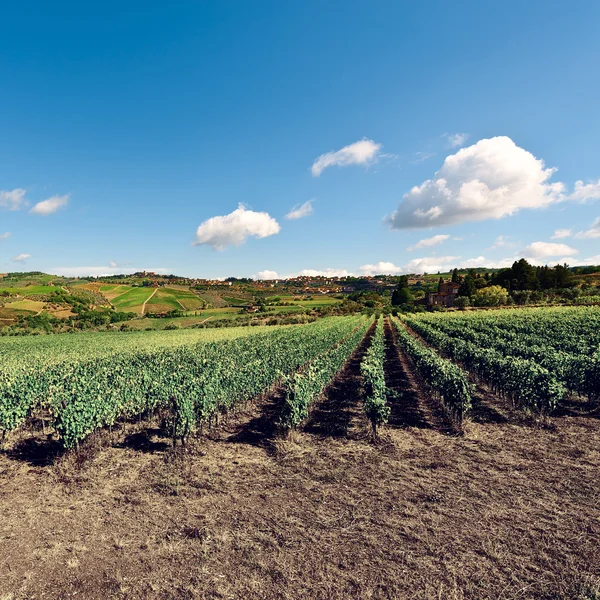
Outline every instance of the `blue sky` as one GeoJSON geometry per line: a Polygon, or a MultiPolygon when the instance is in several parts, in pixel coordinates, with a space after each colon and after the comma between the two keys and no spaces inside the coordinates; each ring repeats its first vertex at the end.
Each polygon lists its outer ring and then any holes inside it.
{"type": "Polygon", "coordinates": [[[11,3],[0,10],[0,81],[0,271],[35,270],[81,275],[151,269],[203,277],[292,275],[306,270],[354,273],[430,271],[457,265],[498,266],[524,254],[536,263],[600,263],[600,122],[598,104],[600,93],[600,5],[597,1],[415,2],[294,2],[270,1],[142,3],[11,3]],[[302,207],[300,219],[285,218],[294,207],[302,207]]]}

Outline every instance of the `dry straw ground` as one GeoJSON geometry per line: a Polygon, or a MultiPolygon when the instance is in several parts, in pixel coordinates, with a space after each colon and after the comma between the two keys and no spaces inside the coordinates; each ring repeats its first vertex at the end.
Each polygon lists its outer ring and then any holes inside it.
{"type": "Polygon", "coordinates": [[[600,443],[600,419],[566,408],[543,427],[523,420],[488,394],[480,397],[463,436],[453,435],[433,403],[420,393],[416,380],[405,372],[406,367],[390,352],[387,363],[390,384],[394,387],[392,420],[377,444],[370,442],[361,412],[357,354],[314,412],[305,429],[282,441],[274,435],[273,418],[279,399],[277,394],[246,409],[183,449],[173,451],[146,425],[126,425],[111,434],[102,433],[79,452],[50,460],[38,433],[25,433],[10,442],[0,458],[0,599],[38,599],[313,598],[337,600],[352,598],[487,599],[600,599],[600,443]]]}

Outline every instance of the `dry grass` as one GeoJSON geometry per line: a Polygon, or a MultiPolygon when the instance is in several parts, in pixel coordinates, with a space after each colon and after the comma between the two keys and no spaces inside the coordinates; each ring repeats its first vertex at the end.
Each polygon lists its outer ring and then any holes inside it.
{"type": "MultiPolygon", "coordinates": [[[[349,598],[490,599],[600,599],[600,511],[599,507],[600,421],[592,417],[568,416],[552,419],[552,427],[534,427],[510,419],[487,421],[485,409],[478,412],[461,437],[445,435],[428,416],[427,407],[412,424],[401,422],[402,408],[394,425],[385,428],[377,445],[358,433],[366,429],[356,399],[339,408],[350,435],[339,436],[313,422],[312,433],[294,432],[282,440],[264,425],[277,396],[232,417],[225,424],[184,448],[170,449],[151,430],[136,430],[134,426],[99,437],[49,466],[36,464],[34,454],[0,454],[0,598],[15,600],[37,598],[133,599],[218,598],[345,599],[349,598]]],[[[336,383],[337,395],[351,374],[336,383]]]]}

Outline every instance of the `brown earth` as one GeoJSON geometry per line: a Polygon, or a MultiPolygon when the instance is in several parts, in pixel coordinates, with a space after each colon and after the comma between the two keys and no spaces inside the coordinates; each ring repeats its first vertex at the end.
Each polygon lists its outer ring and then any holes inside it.
{"type": "Polygon", "coordinates": [[[186,447],[173,450],[148,424],[124,425],[117,431],[103,433],[76,452],[51,460],[52,445],[41,441],[40,433],[22,433],[0,456],[0,599],[75,598],[90,599],[269,598],[570,599],[600,599],[600,453],[600,420],[567,407],[543,427],[524,422],[489,395],[480,394],[463,436],[449,435],[431,400],[423,396],[405,358],[389,350],[385,361],[393,415],[378,444],[371,442],[360,407],[359,350],[311,415],[305,430],[280,439],[275,422],[281,394],[275,393],[233,416],[186,447]]]}

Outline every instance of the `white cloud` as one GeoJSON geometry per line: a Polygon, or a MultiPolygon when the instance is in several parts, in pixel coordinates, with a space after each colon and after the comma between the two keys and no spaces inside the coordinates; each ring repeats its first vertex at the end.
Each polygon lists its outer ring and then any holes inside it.
{"type": "Polygon", "coordinates": [[[111,268],[117,268],[118,265],[117,264],[115,261],[110,261],[109,264],[111,268]]]}
{"type": "Polygon", "coordinates": [[[568,197],[572,200],[585,201],[585,200],[600,199],[600,178],[598,181],[585,184],[581,180],[575,181],[574,192],[568,197]]]}
{"type": "Polygon", "coordinates": [[[426,161],[436,155],[435,154],[434,152],[416,152],[415,154],[416,158],[414,160],[410,161],[412,165],[413,164],[419,164],[426,161]]]}
{"type": "Polygon", "coordinates": [[[108,266],[77,266],[75,267],[57,267],[50,270],[52,274],[70,277],[87,277],[89,276],[98,277],[122,274],[127,274],[146,271],[161,274],[167,274],[172,272],[164,268],[129,268],[125,270],[123,268],[108,266]]]}
{"type": "Polygon", "coordinates": [[[279,233],[280,227],[277,221],[265,212],[257,212],[246,209],[241,203],[236,210],[226,216],[215,216],[203,222],[198,228],[196,234],[196,240],[192,245],[209,245],[215,250],[223,250],[229,245],[239,246],[244,243],[249,236],[264,238],[279,233]]]}
{"type": "Polygon", "coordinates": [[[349,276],[352,274],[345,269],[326,268],[328,269],[320,270],[306,269],[287,277],[306,276],[315,277],[319,276],[328,277],[344,277],[349,276]]]}
{"type": "Polygon", "coordinates": [[[482,256],[477,257],[459,261],[456,267],[461,269],[480,268],[505,268],[511,266],[516,259],[514,257],[501,259],[496,261],[488,259],[482,256]]]}
{"type": "Polygon", "coordinates": [[[461,257],[453,256],[447,256],[437,257],[429,257],[417,258],[410,261],[405,265],[404,270],[405,273],[418,273],[443,271],[447,270],[450,265],[457,266],[454,264],[461,257]]]}
{"type": "Polygon", "coordinates": [[[439,234],[441,235],[436,235],[430,238],[423,239],[411,246],[407,248],[408,251],[412,251],[418,249],[435,246],[441,244],[445,241],[451,237],[445,234],[439,234]]]}
{"type": "Polygon", "coordinates": [[[577,264],[582,266],[591,265],[593,266],[600,265],[600,254],[585,259],[582,261],[577,261],[577,264]]]}
{"type": "Polygon", "coordinates": [[[525,258],[540,259],[561,256],[572,256],[578,253],[579,251],[565,244],[545,242],[537,241],[539,242],[534,242],[522,250],[521,253],[525,258]]]}
{"type": "Polygon", "coordinates": [[[333,151],[323,154],[316,159],[312,166],[312,175],[318,177],[327,168],[333,166],[364,165],[369,165],[377,162],[382,145],[366,138],[347,146],[337,151],[333,151]]]}
{"type": "Polygon", "coordinates": [[[278,279],[280,278],[276,271],[268,270],[263,270],[254,275],[253,274],[253,279],[260,280],[271,280],[278,279]]]}
{"type": "Polygon", "coordinates": [[[312,205],[313,199],[307,201],[301,205],[294,206],[290,212],[286,214],[285,218],[290,220],[294,220],[309,216],[313,214],[313,209],[312,205]]]}
{"type": "Polygon", "coordinates": [[[505,236],[501,235],[496,238],[494,243],[491,247],[491,249],[506,248],[513,248],[517,246],[517,244],[510,241],[510,236],[505,236]]]}
{"type": "Polygon", "coordinates": [[[502,268],[510,266],[514,262],[515,258],[508,258],[497,261],[487,259],[482,256],[461,260],[461,256],[443,256],[441,257],[432,256],[413,259],[403,266],[397,266],[390,262],[379,262],[373,265],[369,264],[361,266],[359,269],[364,275],[388,274],[393,275],[404,273],[414,273],[419,274],[427,272],[427,273],[444,272],[456,268],[464,269],[481,267],[494,268],[502,268]]]}
{"type": "Polygon", "coordinates": [[[30,254],[22,253],[12,258],[13,262],[24,262],[28,259],[32,257],[31,256],[30,254]]]}
{"type": "Polygon", "coordinates": [[[13,235],[9,232],[4,232],[6,233],[0,234],[0,240],[5,240],[11,237],[13,235]]]}
{"type": "Polygon", "coordinates": [[[446,138],[448,142],[449,147],[453,148],[462,147],[469,137],[469,133],[457,133],[455,134],[446,134],[446,138]]]}
{"type": "Polygon", "coordinates": [[[10,191],[4,190],[0,190],[0,208],[5,208],[9,210],[18,210],[27,205],[25,197],[26,189],[17,188],[10,191]]]}
{"type": "Polygon", "coordinates": [[[563,239],[571,236],[572,234],[572,230],[570,229],[556,229],[551,239],[563,239]]]}
{"type": "Polygon", "coordinates": [[[60,196],[56,195],[37,203],[29,212],[33,214],[43,215],[44,216],[52,214],[65,207],[68,203],[69,199],[69,195],[60,196]]]}
{"type": "Polygon", "coordinates": [[[574,238],[581,239],[595,239],[600,238],[600,216],[592,224],[591,228],[585,231],[581,231],[576,234],[574,238]]]}
{"type": "Polygon", "coordinates": [[[497,137],[489,139],[484,139],[447,157],[442,167],[434,177],[415,187],[405,194],[403,201],[387,221],[394,229],[415,228],[446,225],[469,221],[496,219],[515,214],[522,209],[542,208],[566,198],[564,194],[565,186],[559,182],[553,183],[549,182],[556,169],[545,168],[544,162],[518,146],[509,137],[497,137]]]}
{"type": "Polygon", "coordinates": [[[380,274],[393,275],[405,272],[405,268],[397,266],[390,262],[381,261],[375,264],[367,264],[360,267],[359,269],[364,275],[369,276],[380,274]]]}

